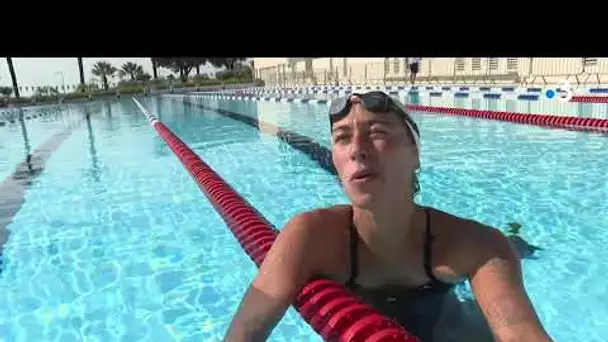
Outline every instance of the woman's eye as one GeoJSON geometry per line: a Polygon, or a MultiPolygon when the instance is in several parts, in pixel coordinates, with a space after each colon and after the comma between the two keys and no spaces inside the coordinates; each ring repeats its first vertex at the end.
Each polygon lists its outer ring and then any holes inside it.
{"type": "Polygon", "coordinates": [[[386,136],[386,132],[384,131],[378,130],[374,130],[370,132],[373,137],[382,137],[386,136]]]}
{"type": "Polygon", "coordinates": [[[334,137],[334,142],[338,142],[343,140],[347,137],[344,135],[338,135],[334,137]]]}

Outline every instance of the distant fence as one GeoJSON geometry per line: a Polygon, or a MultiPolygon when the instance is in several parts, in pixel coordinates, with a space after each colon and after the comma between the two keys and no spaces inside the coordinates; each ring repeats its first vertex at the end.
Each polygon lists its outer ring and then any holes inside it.
{"type": "MultiPolygon", "coordinates": [[[[563,81],[568,81],[574,86],[592,84],[608,84],[608,58],[422,58],[416,79],[416,83],[441,84],[507,84],[536,85],[557,84],[563,81]]],[[[312,60],[289,63],[255,69],[256,77],[264,80],[266,85],[287,86],[298,86],[328,84],[340,85],[365,84],[409,83],[410,73],[406,58],[385,58],[383,62],[361,62],[361,59],[335,58],[328,62],[329,58],[317,58],[312,60]]]]}

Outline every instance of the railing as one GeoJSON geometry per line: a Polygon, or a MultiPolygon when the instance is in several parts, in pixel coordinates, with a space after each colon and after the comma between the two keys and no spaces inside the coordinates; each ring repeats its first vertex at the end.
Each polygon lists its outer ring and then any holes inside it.
{"type": "MultiPolygon", "coordinates": [[[[570,82],[574,86],[608,84],[608,58],[484,58],[422,58],[416,78],[416,83],[438,84],[468,84],[488,85],[497,84],[522,85],[537,85],[558,84],[564,81],[570,82]]],[[[313,85],[364,85],[409,83],[410,71],[405,58],[385,58],[383,62],[373,61],[367,62],[362,59],[340,58],[315,58],[307,65],[305,61],[256,69],[256,77],[264,80],[266,85],[287,87],[313,85]]]]}

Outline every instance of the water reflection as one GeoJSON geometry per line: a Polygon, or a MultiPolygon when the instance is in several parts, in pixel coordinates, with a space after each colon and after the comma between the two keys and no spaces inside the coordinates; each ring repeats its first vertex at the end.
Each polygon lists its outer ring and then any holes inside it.
{"type": "Polygon", "coordinates": [[[91,160],[91,167],[90,172],[92,176],[94,181],[100,183],[100,175],[101,171],[99,165],[97,153],[95,146],[95,140],[92,127],[90,116],[90,110],[88,106],[84,106],[84,111],[87,128],[88,133],[89,151],[90,156],[91,160]]]}
{"type": "Polygon", "coordinates": [[[154,115],[155,114],[159,121],[162,121],[162,114],[160,110],[161,106],[160,103],[161,101],[160,96],[156,96],[154,97],[155,111],[154,115]]]}
{"type": "Polygon", "coordinates": [[[498,109],[500,100],[496,99],[488,98],[486,100],[486,108],[491,111],[497,111],[498,109]]]}
{"type": "Polygon", "coordinates": [[[593,115],[593,103],[588,103],[581,102],[577,103],[577,115],[575,116],[584,117],[595,117],[595,115],[593,115]]]}
{"type": "Polygon", "coordinates": [[[19,109],[18,120],[21,127],[22,134],[24,146],[24,149],[26,157],[26,162],[28,169],[28,170],[32,171],[31,156],[31,147],[28,135],[28,132],[25,124],[23,111],[20,107],[19,109]]]}
{"type": "Polygon", "coordinates": [[[509,112],[516,112],[518,111],[518,107],[517,100],[513,99],[507,99],[505,102],[506,111],[509,112]]]}
{"type": "Polygon", "coordinates": [[[454,101],[454,105],[452,105],[456,108],[466,108],[466,106],[465,106],[468,99],[463,97],[459,97],[455,96],[453,99],[454,101]]]}
{"type": "Polygon", "coordinates": [[[480,109],[481,107],[481,103],[480,99],[476,98],[473,98],[471,101],[471,105],[472,109],[480,109]]]}
{"type": "Polygon", "coordinates": [[[420,104],[420,96],[418,92],[410,92],[408,97],[406,97],[407,101],[407,104],[417,105],[420,104]]]}
{"type": "Polygon", "coordinates": [[[112,131],[116,129],[115,124],[115,119],[113,116],[112,110],[112,106],[110,102],[104,102],[103,105],[104,108],[105,106],[105,113],[107,117],[107,119],[108,129],[112,131]]]}

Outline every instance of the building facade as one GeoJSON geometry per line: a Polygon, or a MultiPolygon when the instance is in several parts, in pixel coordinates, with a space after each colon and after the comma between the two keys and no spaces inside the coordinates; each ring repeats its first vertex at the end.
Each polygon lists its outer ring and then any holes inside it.
{"type": "MultiPolygon", "coordinates": [[[[538,58],[532,57],[502,58],[477,57],[479,58],[422,58],[416,82],[443,84],[511,84],[534,85],[557,84],[563,81],[567,81],[574,85],[599,84],[608,83],[608,58],[538,58]]],[[[264,80],[267,85],[283,86],[333,84],[379,84],[388,82],[395,83],[407,83],[409,72],[406,58],[333,58],[254,58],[256,77],[264,80]]]]}

